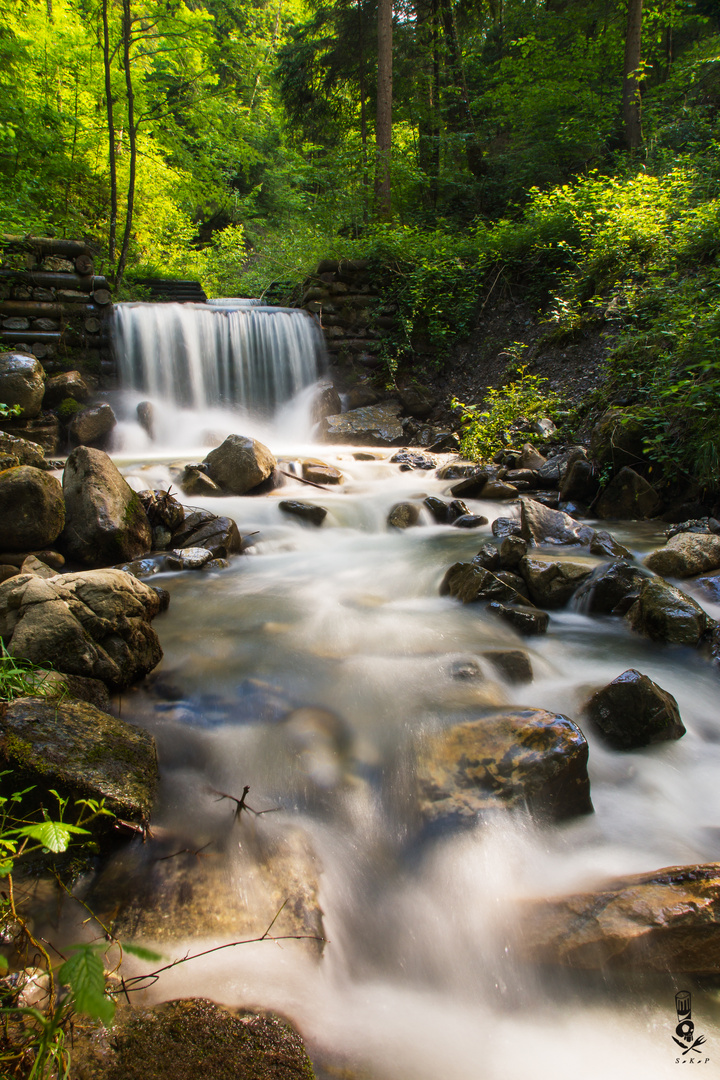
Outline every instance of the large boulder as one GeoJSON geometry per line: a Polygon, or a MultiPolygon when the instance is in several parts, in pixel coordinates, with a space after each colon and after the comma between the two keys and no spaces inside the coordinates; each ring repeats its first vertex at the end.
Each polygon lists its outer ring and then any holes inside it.
{"type": "Polygon", "coordinates": [[[634,669],[628,669],[606,686],[591,696],[584,708],[584,712],[590,722],[608,744],[618,750],[629,750],[663,741],[678,739],[684,735],[686,730],[681,720],[676,699],[646,676],[634,669]]]}
{"type": "Polygon", "coordinates": [[[63,797],[105,800],[106,807],[123,820],[134,822],[148,822],[155,795],[158,773],[154,740],[148,733],[85,702],[61,699],[46,700],[36,697],[21,697],[0,706],[0,757],[4,768],[13,771],[12,779],[1,782],[6,794],[26,781],[34,785],[36,792],[49,798],[53,788],[63,797]]]}
{"type": "Polygon", "coordinates": [[[58,373],[47,380],[44,393],[43,406],[48,409],[56,408],[65,400],[69,398],[82,403],[87,402],[91,394],[91,389],[79,371],[74,370],[58,373]]]}
{"type": "Polygon", "coordinates": [[[149,622],[161,611],[162,601],[157,591],[117,568],[68,574],[45,578],[32,574],[19,574],[0,584],[0,638],[11,654],[28,659],[39,665],[48,664],[60,672],[100,679],[113,688],[123,688],[143,677],[156,666],[162,656],[159,640],[149,622]]]}
{"type": "Polygon", "coordinates": [[[328,416],[340,414],[342,411],[342,404],[339,393],[332,384],[321,384],[313,397],[311,415],[313,423],[318,423],[324,418],[328,416]]]}
{"type": "Polygon", "coordinates": [[[73,1043],[73,1064],[76,1075],[84,1080],[189,1080],[204,1076],[209,1080],[314,1080],[314,1072],[301,1038],[289,1024],[278,1017],[225,1008],[210,1000],[197,998],[169,1001],[151,1008],[121,1005],[118,1009],[111,1034],[93,1030],[89,1037],[76,1022],[73,1043]]]}
{"type": "Polygon", "coordinates": [[[31,419],[38,416],[41,410],[44,391],[44,371],[38,360],[33,356],[20,353],[5,352],[0,354],[0,401],[10,406],[19,406],[21,419],[31,419]]]}
{"type": "Polygon", "coordinates": [[[470,822],[500,809],[528,810],[542,819],[559,820],[593,811],[587,770],[588,746],[583,734],[574,722],[561,714],[554,714],[541,709],[526,709],[499,713],[456,725],[426,739],[419,751],[417,769],[418,805],[421,817],[427,822],[449,821],[470,822]]]}
{"type": "Polygon", "coordinates": [[[538,479],[544,487],[559,487],[568,472],[577,461],[587,461],[587,454],[585,448],[581,446],[576,446],[563,451],[548,459],[537,468],[538,479]]]}
{"type": "Polygon", "coordinates": [[[522,959],[584,970],[628,970],[644,972],[676,973],[715,976],[720,968],[720,934],[716,931],[720,920],[720,864],[704,864],[672,867],[611,881],[594,890],[557,899],[524,903],[519,913],[520,935],[516,945],[516,955],[522,959]]]}
{"type": "Polygon", "coordinates": [[[584,525],[564,512],[552,509],[531,498],[521,498],[521,535],[527,542],[539,545],[589,545],[595,531],[588,526],[584,525]]]}
{"type": "Polygon", "coordinates": [[[591,575],[595,567],[594,560],[577,558],[555,559],[551,556],[533,555],[523,557],[519,564],[519,571],[526,583],[530,596],[534,603],[546,608],[557,608],[564,607],[579,588],[591,575]]]}
{"type": "Polygon", "coordinates": [[[576,599],[580,609],[590,614],[615,614],[624,615],[632,604],[637,600],[643,583],[649,577],[639,568],[622,558],[612,563],[599,566],[591,576],[586,580],[578,591],[576,599]]]}
{"type": "Polygon", "coordinates": [[[615,469],[619,469],[625,466],[633,466],[642,460],[644,452],[644,429],[641,421],[637,417],[616,408],[605,413],[592,429],[590,440],[590,452],[593,459],[601,468],[608,465],[615,469]]]}
{"type": "Polygon", "coordinates": [[[652,551],[644,560],[646,566],[659,575],[683,578],[694,576],[720,568],[720,536],[709,533],[705,534],[682,532],[671,537],[665,546],[652,551]]]}
{"type": "Polygon", "coordinates": [[[397,446],[407,442],[399,416],[401,408],[398,402],[385,402],[381,404],[351,410],[344,414],[326,417],[321,421],[319,429],[320,437],[327,442],[387,446],[397,446]]]}
{"type": "Polygon", "coordinates": [[[56,478],[45,471],[29,466],[20,466],[0,472],[0,550],[11,551],[31,551],[51,545],[61,533],[65,522],[65,506],[61,484],[56,478]]]}
{"type": "Polygon", "coordinates": [[[467,604],[481,600],[495,600],[506,603],[517,604],[528,604],[528,598],[517,590],[514,574],[509,580],[504,576],[507,572],[499,570],[497,574],[474,562],[453,564],[446,573],[440,587],[440,595],[449,595],[467,604]]]}
{"type": "Polygon", "coordinates": [[[81,410],[73,415],[68,431],[70,442],[75,445],[101,447],[107,445],[110,435],[117,424],[115,415],[111,407],[106,401],[98,405],[81,410]]]}
{"type": "Polygon", "coordinates": [[[0,430],[0,456],[16,459],[17,464],[30,466],[40,469],[49,470],[53,467],[46,459],[41,445],[0,430]]]}
{"type": "Polygon", "coordinates": [[[399,529],[406,529],[417,525],[420,517],[420,507],[416,504],[409,502],[401,502],[394,505],[388,515],[387,520],[388,526],[399,529]]]}
{"type": "Polygon", "coordinates": [[[68,456],[63,477],[63,487],[66,509],[66,523],[61,543],[64,549],[71,557],[88,566],[101,566],[131,560],[150,550],[152,542],[152,529],[140,499],[125,480],[107,454],[100,450],[86,447],[78,447],[68,456]]]}
{"type": "Polygon", "coordinates": [[[648,482],[631,468],[626,466],[622,468],[603,491],[596,505],[596,512],[600,519],[643,519],[652,517],[658,513],[661,507],[661,501],[656,492],[648,482]]]}
{"type": "Polygon", "coordinates": [[[242,539],[236,524],[231,518],[215,515],[208,511],[200,510],[189,513],[180,528],[173,533],[171,541],[173,548],[183,549],[190,548],[205,548],[217,558],[226,558],[230,555],[240,553],[242,549],[242,539]]]}
{"type": "Polygon", "coordinates": [[[703,609],[690,597],[659,578],[655,577],[643,581],[637,599],[627,612],[627,617],[633,629],[654,640],[681,645],[697,645],[709,627],[710,621],[703,609]]]}
{"type": "Polygon", "coordinates": [[[235,494],[242,495],[254,489],[272,476],[277,465],[276,459],[269,449],[255,439],[230,434],[222,444],[207,455],[204,464],[211,479],[225,491],[235,494]]]}

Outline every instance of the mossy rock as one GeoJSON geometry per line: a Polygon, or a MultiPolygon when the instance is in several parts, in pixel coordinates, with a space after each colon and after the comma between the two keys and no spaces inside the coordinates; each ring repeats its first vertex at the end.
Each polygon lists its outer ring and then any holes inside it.
{"type": "Polygon", "coordinates": [[[198,998],[172,1001],[150,1008],[119,1007],[114,1029],[110,1035],[87,1028],[75,1036],[72,1077],[87,1080],[194,1080],[203,1076],[209,1080],[314,1080],[314,1072],[301,1038],[288,1023],[274,1016],[226,1009],[210,1000],[198,998]]]}
{"type": "Polygon", "coordinates": [[[104,799],[106,807],[121,819],[139,823],[148,821],[154,800],[158,774],[156,751],[153,738],[147,733],[85,702],[53,700],[21,696],[12,702],[0,705],[0,758],[4,768],[13,772],[0,783],[4,794],[18,789],[26,781],[36,789],[32,796],[55,802],[48,793],[53,789],[72,800],[83,798],[104,799]]]}

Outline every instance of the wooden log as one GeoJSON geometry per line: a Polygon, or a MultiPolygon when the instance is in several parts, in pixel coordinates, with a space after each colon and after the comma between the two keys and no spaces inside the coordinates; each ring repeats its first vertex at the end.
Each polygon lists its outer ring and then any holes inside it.
{"type": "Polygon", "coordinates": [[[92,258],[86,254],[82,254],[77,257],[74,262],[75,268],[79,275],[85,276],[94,274],[94,266],[92,258]]]}
{"type": "Polygon", "coordinates": [[[105,288],[101,288],[99,289],[95,289],[92,295],[95,302],[96,303],[102,306],[109,305],[113,299],[109,290],[105,288]]]}
{"type": "Polygon", "coordinates": [[[84,325],[86,332],[94,334],[99,332],[102,328],[102,324],[101,320],[95,317],[85,318],[84,325]]]}
{"type": "Polygon", "coordinates": [[[5,300],[0,302],[0,316],[5,317],[15,316],[38,317],[43,317],[61,319],[64,313],[63,306],[58,303],[18,300],[5,300]]]}
{"type": "Polygon", "coordinates": [[[48,359],[55,356],[55,349],[54,345],[41,342],[34,342],[31,347],[31,353],[39,360],[48,359]]]}
{"type": "Polygon", "coordinates": [[[3,329],[0,333],[0,338],[3,342],[14,343],[20,342],[29,343],[37,341],[57,343],[61,340],[61,331],[36,331],[32,329],[21,331],[6,331],[3,329]]]}
{"type": "Polygon", "coordinates": [[[0,279],[12,280],[20,284],[27,284],[35,287],[73,289],[85,292],[92,292],[95,288],[108,289],[108,283],[104,277],[92,275],[83,276],[74,274],[45,271],[0,270],[0,279]]]}
{"type": "Polygon", "coordinates": [[[21,250],[42,251],[48,254],[54,254],[63,255],[75,258],[81,255],[87,255],[92,256],[92,252],[88,245],[81,241],[42,237],[10,235],[6,234],[0,234],[0,247],[13,247],[21,250]]]}

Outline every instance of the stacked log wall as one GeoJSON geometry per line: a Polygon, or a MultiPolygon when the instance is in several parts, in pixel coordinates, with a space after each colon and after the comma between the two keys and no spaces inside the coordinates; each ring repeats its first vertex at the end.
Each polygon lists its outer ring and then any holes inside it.
{"type": "Polygon", "coordinates": [[[0,350],[28,353],[38,357],[47,373],[76,369],[97,375],[108,374],[112,371],[109,327],[112,308],[111,286],[104,277],[95,273],[95,251],[83,241],[39,237],[0,235],[0,350]]]}

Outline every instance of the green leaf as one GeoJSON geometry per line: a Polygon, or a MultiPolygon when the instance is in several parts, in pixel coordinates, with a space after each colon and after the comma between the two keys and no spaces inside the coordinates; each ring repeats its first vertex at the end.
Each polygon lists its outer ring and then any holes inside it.
{"type": "Polygon", "coordinates": [[[105,994],[105,978],[103,962],[97,950],[91,946],[80,946],[60,969],[59,976],[60,982],[70,988],[73,1005],[77,1011],[109,1025],[114,1017],[115,1005],[105,994]]]}
{"type": "Polygon", "coordinates": [[[143,960],[150,962],[156,962],[164,959],[163,955],[141,946],[129,943],[121,942],[123,952],[133,955],[143,960]]]}
{"type": "Polygon", "coordinates": [[[54,853],[62,852],[66,850],[73,834],[88,834],[88,830],[75,826],[59,822],[47,821],[40,824],[24,827],[17,830],[17,834],[39,841],[43,847],[54,853]]]}
{"type": "Polygon", "coordinates": [[[0,954],[0,973],[4,973],[7,972],[9,967],[7,958],[2,954],[0,954]]]}

